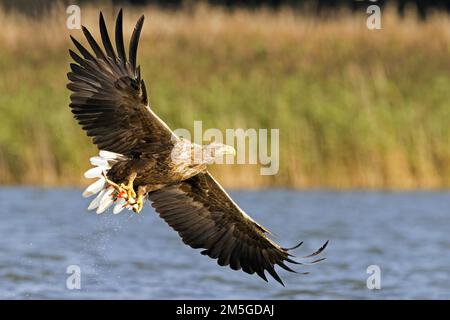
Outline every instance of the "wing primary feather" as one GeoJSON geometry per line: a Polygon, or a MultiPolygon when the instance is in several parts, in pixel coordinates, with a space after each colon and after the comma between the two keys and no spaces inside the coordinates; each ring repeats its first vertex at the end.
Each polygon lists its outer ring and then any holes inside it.
{"type": "Polygon", "coordinates": [[[264,269],[259,269],[257,270],[256,271],[257,275],[263,279],[264,281],[268,282],[268,280],[264,272],[264,269]]]}
{"type": "Polygon", "coordinates": [[[297,261],[293,260],[289,258],[284,259],[288,262],[295,264],[302,265],[304,264],[297,261]]]}
{"type": "Polygon", "coordinates": [[[107,55],[115,61],[117,60],[116,55],[111,42],[106,26],[104,18],[102,12],[100,12],[99,22],[99,26],[103,45],[104,45],[106,52],[107,55]]]}
{"type": "Polygon", "coordinates": [[[79,63],[81,66],[83,61],[82,59],[78,54],[73,51],[74,50],[69,49],[69,54],[75,62],[79,63]]]}
{"type": "Polygon", "coordinates": [[[95,59],[90,52],[83,47],[73,36],[70,36],[70,38],[74,44],[83,56],[86,59],[95,62],[95,59]]]}
{"type": "Polygon", "coordinates": [[[225,243],[224,242],[223,248],[221,252],[218,260],[218,264],[222,266],[228,265],[230,262],[230,257],[235,244],[235,241],[231,235],[225,243]]]}
{"type": "Polygon", "coordinates": [[[141,73],[140,66],[137,66],[136,69],[136,78],[139,83],[141,82],[141,73]]]}
{"type": "Polygon", "coordinates": [[[260,277],[267,282],[268,282],[267,278],[265,274],[266,262],[263,256],[261,251],[256,250],[255,253],[255,261],[256,263],[255,270],[259,277],[260,277]]]}
{"type": "Polygon", "coordinates": [[[327,246],[329,242],[329,240],[327,240],[317,251],[309,255],[302,257],[305,258],[309,258],[317,255],[321,253],[327,246]]]}
{"type": "Polygon", "coordinates": [[[136,68],[136,64],[137,52],[140,34],[143,26],[144,19],[144,15],[142,15],[137,22],[132,34],[129,47],[129,59],[133,72],[136,68]]]}
{"type": "Polygon", "coordinates": [[[141,80],[141,84],[142,98],[142,102],[146,105],[148,105],[148,99],[147,92],[144,80],[141,80]]]}
{"type": "Polygon", "coordinates": [[[310,264],[314,264],[320,262],[324,260],[326,260],[325,256],[324,258],[322,258],[315,260],[311,262],[310,263],[310,264]]]}
{"type": "Polygon", "coordinates": [[[290,272],[296,273],[298,272],[294,270],[289,267],[281,261],[278,264],[280,267],[290,272]]]}
{"type": "Polygon", "coordinates": [[[243,271],[247,273],[252,274],[255,272],[252,267],[252,258],[253,258],[251,253],[250,246],[246,243],[244,243],[242,247],[241,261],[240,261],[242,268],[243,271]]]}
{"type": "MultiPolygon", "coordinates": [[[[97,77],[98,75],[99,81],[102,74],[97,72],[96,68],[97,64],[93,61],[89,60],[88,58],[84,59],[78,55],[78,54],[73,51],[69,49],[69,53],[72,58],[81,66],[85,68],[88,72],[95,73],[96,71],[96,75],[97,77]]],[[[76,42],[80,46],[81,46],[82,50],[84,50],[84,54],[83,55],[85,54],[89,56],[93,59],[95,59],[92,55],[73,38],[74,43],[76,42]]]]}
{"type": "Polygon", "coordinates": [[[118,56],[121,61],[121,62],[125,67],[126,59],[126,55],[124,46],[123,33],[123,24],[122,9],[120,9],[116,21],[115,37],[117,52],[118,56]]]}
{"type": "Polygon", "coordinates": [[[269,264],[266,269],[274,279],[280,283],[283,287],[285,286],[283,282],[279,276],[276,272],[272,264],[269,264]]]}
{"type": "Polygon", "coordinates": [[[303,241],[300,242],[300,243],[290,248],[281,248],[286,251],[293,250],[299,247],[303,244],[303,241]]]}
{"type": "Polygon", "coordinates": [[[105,60],[103,61],[107,61],[106,57],[104,53],[95,40],[89,31],[85,26],[82,26],[82,30],[92,49],[96,55],[96,57],[105,60]]]}
{"type": "Polygon", "coordinates": [[[241,266],[239,258],[241,252],[242,242],[237,242],[230,256],[230,265],[231,269],[236,270],[242,269],[241,268],[241,266]]]}

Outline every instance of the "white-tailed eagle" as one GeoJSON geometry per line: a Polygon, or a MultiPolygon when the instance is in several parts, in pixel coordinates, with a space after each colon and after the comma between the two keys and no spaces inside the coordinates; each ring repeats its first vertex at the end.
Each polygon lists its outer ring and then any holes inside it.
{"type": "MultiPolygon", "coordinates": [[[[75,39],[71,38],[79,53],[69,50],[74,63],[70,64],[68,89],[72,90],[70,107],[77,121],[101,151],[98,156],[91,158],[91,162],[95,167],[85,173],[86,178],[99,178],[82,194],[87,197],[99,193],[88,207],[100,213],[114,205],[113,213],[117,213],[126,208],[140,212],[145,201],[150,200],[154,208],[167,223],[178,232],[184,243],[194,248],[204,248],[201,253],[217,260],[218,264],[251,274],[255,273],[267,281],[265,270],[279,282],[283,284],[274,267],[277,265],[289,271],[295,272],[284,263],[302,264],[291,259],[290,248],[283,248],[267,237],[268,231],[242,211],[207,170],[207,165],[212,163],[216,157],[235,153],[232,147],[217,143],[204,146],[197,145],[176,136],[162,120],[151,109],[145,85],[136,59],[139,38],[144,20],[143,15],[137,22],[132,34],[127,57],[123,39],[121,9],[116,20],[114,49],[108,33],[103,16],[100,12],[99,25],[103,49],[86,28],[81,28],[92,50],[88,50],[75,39]],[[191,161],[199,156],[202,161],[191,161]]],[[[326,242],[318,251],[308,257],[316,256],[326,247],[326,242]]]]}

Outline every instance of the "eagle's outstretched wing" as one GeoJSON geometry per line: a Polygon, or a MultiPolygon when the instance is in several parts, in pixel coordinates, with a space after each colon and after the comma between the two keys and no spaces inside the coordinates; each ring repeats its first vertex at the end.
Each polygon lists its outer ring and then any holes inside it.
{"type": "MultiPolygon", "coordinates": [[[[180,183],[149,193],[149,197],[152,201],[153,207],[168,224],[179,233],[184,243],[194,248],[205,248],[201,253],[218,260],[218,264],[222,266],[230,265],[232,269],[237,270],[241,269],[245,272],[251,274],[256,273],[266,281],[265,270],[282,285],[283,283],[274,268],[276,264],[286,270],[295,272],[283,262],[300,264],[290,258],[289,249],[280,247],[266,236],[267,230],[252,219],[241,210],[209,173],[201,173],[180,183]]],[[[312,256],[319,254],[326,246],[328,241],[316,252],[312,256]]],[[[317,262],[324,259],[320,259],[312,262],[317,262]]]]}
{"type": "Polygon", "coordinates": [[[172,139],[177,139],[171,130],[167,126],[149,107],[147,94],[144,82],[141,78],[140,69],[136,62],[136,58],[139,38],[143,24],[144,16],[139,19],[131,37],[129,48],[129,59],[127,60],[124,45],[122,27],[122,10],[120,10],[116,22],[115,38],[116,50],[114,50],[110,40],[102,13],[100,13],[99,23],[102,42],[105,50],[100,47],[86,28],[82,28],[84,34],[95,55],[95,57],[75,39],[70,37],[82,56],[69,49],[71,56],[76,63],[70,63],[71,71],[67,75],[71,82],[66,86],[73,92],[70,97],[71,101],[70,106],[78,122],[87,133],[87,135],[93,137],[93,142],[101,149],[131,156],[145,152],[157,147],[159,149],[163,145],[171,146],[172,139]]]}

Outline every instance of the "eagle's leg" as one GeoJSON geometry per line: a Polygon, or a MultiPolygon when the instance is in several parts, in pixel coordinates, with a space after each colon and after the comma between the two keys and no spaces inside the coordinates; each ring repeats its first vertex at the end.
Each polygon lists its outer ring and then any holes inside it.
{"type": "Polygon", "coordinates": [[[122,183],[118,186],[122,189],[126,191],[127,195],[128,202],[130,202],[131,199],[136,199],[136,193],[134,190],[133,184],[135,179],[137,175],[137,173],[133,172],[128,178],[128,183],[126,184],[122,183]]]}
{"type": "Polygon", "coordinates": [[[144,197],[147,193],[147,187],[143,186],[139,186],[138,189],[136,201],[136,207],[133,207],[133,211],[136,213],[140,213],[143,207],[143,203],[144,197]]]}
{"type": "Polygon", "coordinates": [[[120,185],[117,184],[113,181],[108,178],[105,172],[103,172],[103,177],[104,177],[107,184],[113,187],[116,191],[118,195],[120,195],[125,192],[120,185]]]}

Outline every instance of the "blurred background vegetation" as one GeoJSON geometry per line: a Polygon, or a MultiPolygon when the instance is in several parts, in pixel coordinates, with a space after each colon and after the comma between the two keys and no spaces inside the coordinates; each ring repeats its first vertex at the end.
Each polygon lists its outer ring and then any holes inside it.
{"type": "MultiPolygon", "coordinates": [[[[148,1],[145,6],[124,5],[126,40],[139,15],[144,13],[146,18],[138,55],[154,109],[172,128],[192,128],[194,120],[203,120],[203,128],[280,128],[280,172],[274,176],[259,176],[259,166],[223,165],[212,169],[227,187],[364,188],[408,189],[415,188],[449,188],[450,184],[450,25],[447,2],[417,1],[379,2],[382,6],[382,30],[371,31],[366,28],[366,2],[357,4],[353,1],[252,1],[250,5],[233,5],[234,1],[169,1],[170,5],[148,1]]],[[[89,167],[88,158],[96,153],[96,149],[73,119],[68,107],[70,92],[65,88],[69,66],[69,33],[82,40],[82,31],[66,29],[66,4],[58,1],[3,1],[0,10],[2,29],[0,36],[0,184],[71,185],[87,184],[81,174],[89,167]]],[[[98,12],[102,9],[111,27],[117,11],[116,1],[96,2],[80,1],[82,21],[98,38],[98,12]]]]}

